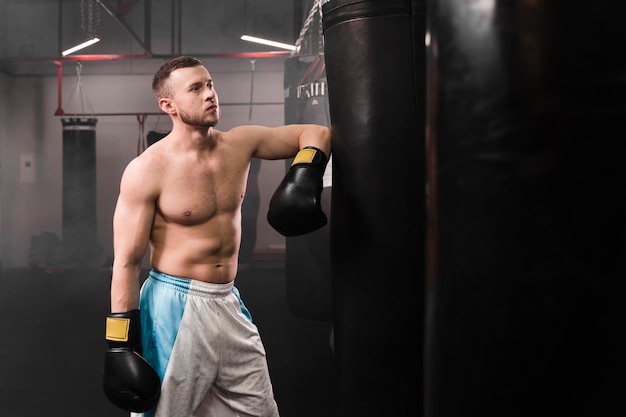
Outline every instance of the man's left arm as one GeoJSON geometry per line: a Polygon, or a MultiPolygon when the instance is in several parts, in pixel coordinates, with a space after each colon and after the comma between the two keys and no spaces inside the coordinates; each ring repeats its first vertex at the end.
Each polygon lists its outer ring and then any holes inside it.
{"type": "Polygon", "coordinates": [[[310,125],[296,125],[299,129],[297,137],[297,152],[288,171],[273,195],[270,201],[267,219],[271,226],[284,236],[296,236],[312,232],[327,224],[327,218],[321,207],[321,194],[323,187],[323,176],[331,151],[330,131],[326,126],[310,125]]]}
{"type": "Polygon", "coordinates": [[[242,130],[243,136],[249,136],[255,140],[254,146],[255,150],[252,156],[261,159],[287,159],[295,156],[299,150],[303,149],[308,146],[317,148],[323,152],[328,160],[331,152],[331,133],[329,128],[325,126],[312,124],[293,124],[274,128],[269,128],[257,126],[253,126],[241,127],[240,129],[250,129],[249,133],[242,130]]]}

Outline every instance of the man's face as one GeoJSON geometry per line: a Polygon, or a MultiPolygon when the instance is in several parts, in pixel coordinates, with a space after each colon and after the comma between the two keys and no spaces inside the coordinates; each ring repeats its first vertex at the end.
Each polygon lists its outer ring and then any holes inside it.
{"type": "Polygon", "coordinates": [[[199,127],[213,127],[219,122],[220,116],[220,112],[217,92],[214,88],[214,83],[207,69],[201,65],[194,67],[177,69],[170,74],[169,81],[173,95],[172,104],[180,118],[186,124],[199,127]]]}

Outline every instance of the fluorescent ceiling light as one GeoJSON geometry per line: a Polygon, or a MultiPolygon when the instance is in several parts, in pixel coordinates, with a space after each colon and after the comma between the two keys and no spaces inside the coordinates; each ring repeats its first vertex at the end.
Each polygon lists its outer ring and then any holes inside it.
{"type": "Polygon", "coordinates": [[[101,40],[100,39],[96,37],[77,45],[62,52],[62,56],[66,56],[72,53],[99,42],[101,40]]]}
{"type": "Polygon", "coordinates": [[[293,51],[298,48],[294,45],[287,44],[256,37],[247,35],[242,35],[241,38],[242,40],[257,43],[276,47],[293,51]]]}

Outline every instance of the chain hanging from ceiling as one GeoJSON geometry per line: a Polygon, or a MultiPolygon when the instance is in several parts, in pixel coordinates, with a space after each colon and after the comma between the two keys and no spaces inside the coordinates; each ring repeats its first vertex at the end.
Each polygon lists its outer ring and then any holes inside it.
{"type": "Polygon", "coordinates": [[[80,0],[81,21],[81,25],[82,33],[86,35],[87,39],[91,39],[99,36],[100,16],[100,9],[97,0],[80,0]]]}
{"type": "Polygon", "coordinates": [[[82,82],[82,63],[77,60],[76,67],[77,80],[74,91],[71,94],[65,106],[67,114],[94,114],[94,109],[87,95],[82,82]]]}
{"type": "Polygon", "coordinates": [[[318,27],[317,39],[318,43],[318,54],[322,54],[324,49],[324,45],[322,21],[322,13],[321,0],[314,0],[313,4],[303,24],[298,38],[295,43],[296,49],[292,51],[291,56],[295,56],[300,55],[303,41],[312,23],[317,19],[318,27]]]}

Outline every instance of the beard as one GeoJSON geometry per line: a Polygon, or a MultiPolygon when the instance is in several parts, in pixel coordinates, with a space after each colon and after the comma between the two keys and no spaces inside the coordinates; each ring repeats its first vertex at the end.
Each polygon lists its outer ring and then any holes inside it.
{"type": "Polygon", "coordinates": [[[215,117],[207,119],[207,117],[197,116],[193,116],[189,114],[183,112],[179,112],[179,116],[184,123],[191,126],[203,128],[208,128],[216,126],[218,124],[220,117],[220,113],[218,109],[215,117]]]}

